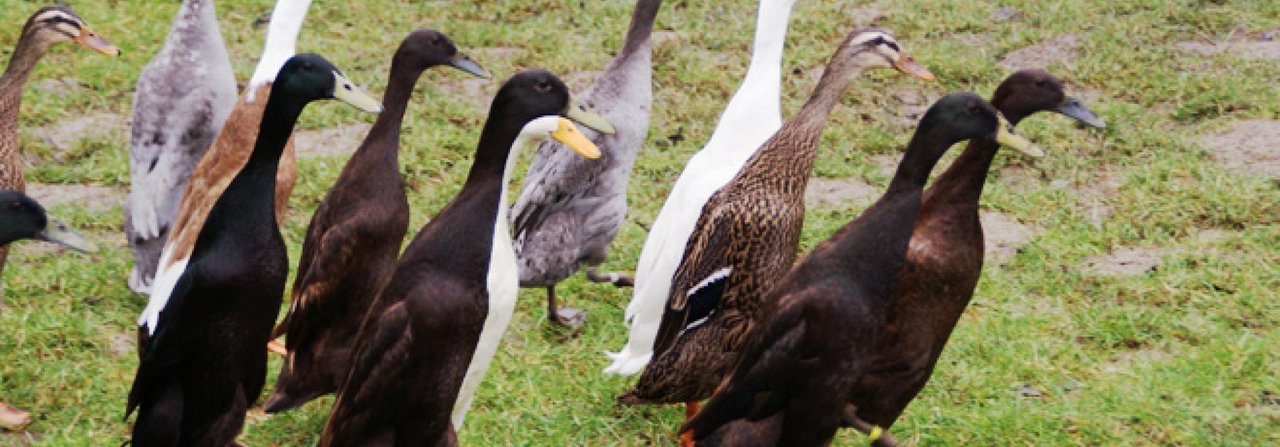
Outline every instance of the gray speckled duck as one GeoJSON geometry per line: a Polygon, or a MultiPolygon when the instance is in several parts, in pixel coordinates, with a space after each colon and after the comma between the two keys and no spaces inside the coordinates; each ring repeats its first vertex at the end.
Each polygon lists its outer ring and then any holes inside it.
{"type": "Polygon", "coordinates": [[[586,264],[588,277],[593,281],[629,285],[630,279],[596,273],[594,268],[605,260],[609,245],[616,235],[625,218],[627,183],[638,152],[648,132],[652,94],[651,32],[661,0],[638,0],[621,50],[581,99],[612,124],[615,132],[611,134],[587,130],[583,132],[605,153],[601,160],[585,160],[556,142],[548,140],[540,146],[525,178],[521,193],[511,211],[521,287],[546,287],[548,294],[548,320],[577,327],[585,320],[580,310],[557,307],[554,286],[586,264]]]}
{"type": "Polygon", "coordinates": [[[139,293],[149,293],[160,255],[191,173],[210,146],[236,102],[236,83],[231,64],[219,29],[213,0],[184,0],[163,46],[139,75],[131,116],[130,161],[131,192],[124,210],[125,232],[136,262],[127,281],[131,289],[139,293]]]}

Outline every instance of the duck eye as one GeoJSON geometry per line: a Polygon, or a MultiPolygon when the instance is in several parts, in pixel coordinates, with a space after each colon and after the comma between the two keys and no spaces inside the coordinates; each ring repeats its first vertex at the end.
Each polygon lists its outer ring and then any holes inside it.
{"type": "Polygon", "coordinates": [[[20,209],[22,206],[21,202],[15,202],[17,201],[13,202],[9,202],[9,208],[15,210],[20,209]]]}
{"type": "Polygon", "coordinates": [[[545,80],[543,81],[539,81],[535,86],[535,90],[539,92],[547,92],[551,90],[551,84],[545,80]]]}
{"type": "Polygon", "coordinates": [[[1048,84],[1047,83],[1044,79],[1038,79],[1033,83],[1038,87],[1044,87],[1048,84]]]}

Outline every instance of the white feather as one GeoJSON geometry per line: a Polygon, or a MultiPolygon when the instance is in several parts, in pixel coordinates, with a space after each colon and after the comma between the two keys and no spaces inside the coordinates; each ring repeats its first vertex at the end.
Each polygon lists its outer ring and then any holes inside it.
{"type": "Polygon", "coordinates": [[[159,266],[152,286],[151,293],[148,303],[138,321],[138,325],[147,330],[148,335],[154,335],[161,313],[166,306],[176,284],[184,272],[188,264],[189,258],[170,263],[165,261],[171,256],[170,247],[167,246],[161,256],[161,262],[159,266]]]}
{"type": "Polygon", "coordinates": [[[718,125],[704,148],[690,159],[652,225],[637,267],[632,299],[624,313],[630,329],[627,345],[619,353],[606,353],[614,362],[603,371],[608,374],[631,375],[640,372],[650,360],[674,274],[683,257],[685,246],[706,203],[713,194],[731,180],[755,151],[782,126],[780,107],[781,60],[790,13],[795,0],[760,0],[752,59],[742,84],[722,114],[718,125]]]}
{"type": "Polygon", "coordinates": [[[254,100],[253,96],[258,87],[273,81],[285,62],[296,53],[296,42],[306,16],[311,0],[278,0],[271,16],[263,52],[246,89],[246,100],[250,102],[254,100]]]}
{"type": "Polygon", "coordinates": [[[518,268],[508,222],[508,186],[519,150],[532,146],[542,140],[558,126],[559,118],[555,116],[537,118],[526,125],[513,143],[504,169],[503,180],[494,229],[491,252],[486,281],[488,292],[488,312],[476,348],[469,365],[452,412],[452,422],[455,430],[460,431],[478,386],[483,380],[512,317],[516,304],[519,287],[518,268]]]}

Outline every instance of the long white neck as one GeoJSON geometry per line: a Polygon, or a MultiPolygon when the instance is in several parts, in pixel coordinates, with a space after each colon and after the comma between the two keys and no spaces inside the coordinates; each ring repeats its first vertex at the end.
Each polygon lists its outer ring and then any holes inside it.
{"type": "Polygon", "coordinates": [[[766,118],[781,124],[781,85],[782,57],[791,10],[796,0],[761,0],[759,4],[753,48],[752,58],[742,83],[722,114],[718,127],[737,128],[744,123],[754,123],[766,118]]]}
{"type": "Polygon", "coordinates": [[[246,90],[251,95],[259,87],[274,80],[276,76],[287,60],[296,53],[296,42],[312,0],[278,0],[271,16],[263,52],[246,90]]]}

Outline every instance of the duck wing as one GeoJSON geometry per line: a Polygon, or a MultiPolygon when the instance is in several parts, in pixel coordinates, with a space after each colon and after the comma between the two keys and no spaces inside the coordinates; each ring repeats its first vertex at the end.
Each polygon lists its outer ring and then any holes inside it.
{"type": "Polygon", "coordinates": [[[733,207],[717,207],[712,211],[701,216],[686,246],[684,258],[674,275],[670,292],[654,346],[654,355],[661,355],[669,349],[682,334],[705,323],[717,309],[722,307],[722,297],[734,279],[733,263],[729,251],[741,227],[733,207]]]}

